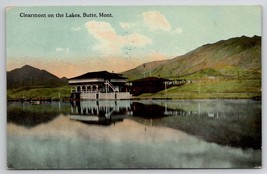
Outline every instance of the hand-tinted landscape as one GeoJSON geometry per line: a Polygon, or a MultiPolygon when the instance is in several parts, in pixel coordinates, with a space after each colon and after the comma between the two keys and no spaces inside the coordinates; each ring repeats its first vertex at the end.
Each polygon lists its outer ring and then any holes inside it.
{"type": "Polygon", "coordinates": [[[141,169],[232,168],[253,169],[262,167],[262,60],[261,7],[253,5],[237,6],[98,6],[64,7],[60,6],[48,7],[6,7],[7,119],[7,168],[12,169],[141,169]]]}
{"type": "MultiPolygon", "coordinates": [[[[133,69],[121,73],[130,80],[134,80],[149,76],[156,77],[161,77],[169,79],[184,79],[190,82],[182,86],[169,88],[167,92],[163,90],[152,94],[144,94],[138,97],[145,98],[177,98],[175,99],[205,98],[261,98],[261,37],[257,36],[249,37],[243,36],[204,45],[182,56],[179,56],[169,60],[150,62],[145,63],[133,69]]],[[[14,99],[28,97],[58,98],[59,91],[62,97],[69,97],[70,93],[66,77],[60,78],[44,70],[43,70],[26,65],[22,67],[7,72],[7,79],[8,99],[14,99]]]]}

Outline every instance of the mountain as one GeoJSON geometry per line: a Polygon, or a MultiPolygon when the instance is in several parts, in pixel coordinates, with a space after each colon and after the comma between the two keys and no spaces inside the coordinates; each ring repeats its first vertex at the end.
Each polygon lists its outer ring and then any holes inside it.
{"type": "Polygon", "coordinates": [[[193,76],[193,77],[216,76],[222,76],[229,77],[234,76],[238,73],[246,74],[251,73],[255,74],[260,77],[261,73],[261,37],[257,36],[250,37],[242,36],[243,37],[238,37],[220,41],[212,44],[207,44],[200,47],[184,55],[176,57],[172,59],[168,60],[153,62],[149,62],[139,66],[133,69],[123,72],[124,76],[129,78],[129,80],[139,79],[144,77],[144,72],[146,77],[150,75],[153,76],[160,76],[166,78],[177,78],[193,76]]]}
{"type": "Polygon", "coordinates": [[[68,83],[64,82],[67,81],[63,78],[62,80],[56,76],[50,73],[45,70],[41,70],[37,68],[27,65],[24,66],[7,72],[7,88],[10,89],[18,88],[28,86],[36,86],[53,87],[60,86],[68,83]]]}

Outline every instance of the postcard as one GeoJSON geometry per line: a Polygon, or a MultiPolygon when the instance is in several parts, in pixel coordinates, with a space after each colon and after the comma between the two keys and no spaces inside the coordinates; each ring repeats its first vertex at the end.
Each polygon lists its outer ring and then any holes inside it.
{"type": "Polygon", "coordinates": [[[261,66],[261,6],[253,5],[237,5],[233,6],[15,6],[6,8],[6,53],[7,89],[7,169],[171,169],[228,168],[254,169],[262,167],[262,126],[261,81],[262,77],[261,66]]]}

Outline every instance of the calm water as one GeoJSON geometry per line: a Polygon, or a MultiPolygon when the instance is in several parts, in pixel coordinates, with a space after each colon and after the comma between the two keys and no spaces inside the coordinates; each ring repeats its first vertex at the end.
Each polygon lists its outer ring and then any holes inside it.
{"type": "Polygon", "coordinates": [[[152,100],[145,101],[85,101],[69,103],[42,103],[38,105],[16,102],[8,103],[7,112],[7,158],[9,168],[22,169],[66,169],[123,168],[256,168],[261,166],[261,102],[249,100],[180,100],[176,101],[152,100]]]}

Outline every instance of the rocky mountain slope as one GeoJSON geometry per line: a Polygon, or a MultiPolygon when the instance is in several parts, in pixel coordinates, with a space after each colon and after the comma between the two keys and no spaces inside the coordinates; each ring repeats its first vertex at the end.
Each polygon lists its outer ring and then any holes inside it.
{"type": "Polygon", "coordinates": [[[172,59],[168,60],[153,62],[149,62],[139,66],[133,69],[123,72],[124,76],[129,78],[131,80],[142,78],[151,74],[151,76],[160,76],[166,78],[178,78],[191,76],[195,74],[205,76],[205,74],[208,76],[225,76],[229,77],[234,76],[238,73],[246,74],[251,73],[255,75],[260,77],[261,73],[261,37],[257,36],[250,37],[242,36],[243,37],[238,37],[220,41],[212,44],[207,44],[200,47],[184,55],[176,57],[172,59]]]}

